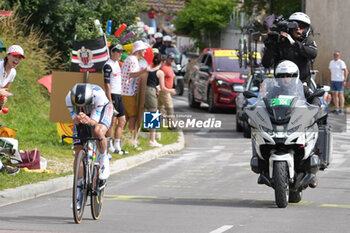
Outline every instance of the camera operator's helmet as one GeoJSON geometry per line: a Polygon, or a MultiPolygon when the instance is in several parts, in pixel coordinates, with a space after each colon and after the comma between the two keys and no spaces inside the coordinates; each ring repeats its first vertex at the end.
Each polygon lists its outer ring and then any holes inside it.
{"type": "Polygon", "coordinates": [[[163,34],[160,32],[158,32],[154,34],[154,38],[156,38],[154,39],[163,38],[163,34]]]}
{"type": "Polygon", "coordinates": [[[310,25],[311,27],[311,22],[310,17],[306,14],[302,12],[295,12],[289,17],[289,21],[295,21],[299,24],[297,25],[304,24],[305,24],[305,29],[303,34],[304,37],[308,37],[310,33],[311,30],[310,25]]]}
{"type": "Polygon", "coordinates": [[[291,78],[299,78],[299,69],[297,65],[295,63],[288,60],[284,60],[278,64],[275,70],[275,78],[286,78],[284,77],[291,78]]]}
{"type": "Polygon", "coordinates": [[[163,37],[163,41],[166,42],[172,42],[172,40],[170,36],[168,35],[167,35],[163,37]]]}
{"type": "Polygon", "coordinates": [[[91,84],[85,83],[78,83],[74,85],[74,86],[71,90],[71,100],[73,107],[74,112],[77,114],[80,112],[84,112],[86,114],[90,114],[92,110],[93,104],[93,87],[91,84]]]}

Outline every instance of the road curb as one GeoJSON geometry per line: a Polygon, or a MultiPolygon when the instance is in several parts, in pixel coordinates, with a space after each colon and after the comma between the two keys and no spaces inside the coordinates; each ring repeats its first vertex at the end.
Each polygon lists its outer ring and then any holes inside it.
{"type": "MultiPolygon", "coordinates": [[[[57,178],[46,181],[42,181],[34,184],[30,184],[10,189],[0,191],[0,207],[31,199],[50,194],[72,188],[73,179],[73,175],[57,178]]],[[[165,155],[170,154],[183,149],[185,144],[183,132],[179,132],[179,138],[177,142],[169,145],[166,145],[162,147],[149,150],[136,155],[121,159],[117,160],[110,164],[111,174],[115,174],[119,172],[127,170],[140,165],[147,162],[165,155]]]]}

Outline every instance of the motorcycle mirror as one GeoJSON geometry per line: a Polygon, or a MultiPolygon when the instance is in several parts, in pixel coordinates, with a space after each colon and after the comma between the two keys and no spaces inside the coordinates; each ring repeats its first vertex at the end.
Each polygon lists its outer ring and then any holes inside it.
{"type": "Polygon", "coordinates": [[[250,91],[244,91],[243,93],[244,97],[249,98],[253,98],[253,97],[257,98],[258,97],[254,92],[250,91]]]}
{"type": "Polygon", "coordinates": [[[321,97],[325,94],[325,90],[323,89],[317,89],[312,95],[315,97],[321,97]]]}
{"type": "Polygon", "coordinates": [[[209,72],[209,67],[207,66],[203,66],[199,68],[200,71],[205,72],[209,72]]]}
{"type": "Polygon", "coordinates": [[[313,99],[315,97],[321,97],[325,94],[325,90],[323,89],[317,89],[312,95],[307,98],[307,101],[309,101],[313,99]]]}
{"type": "Polygon", "coordinates": [[[330,86],[326,85],[325,84],[322,88],[325,92],[329,92],[331,90],[330,86]]]}

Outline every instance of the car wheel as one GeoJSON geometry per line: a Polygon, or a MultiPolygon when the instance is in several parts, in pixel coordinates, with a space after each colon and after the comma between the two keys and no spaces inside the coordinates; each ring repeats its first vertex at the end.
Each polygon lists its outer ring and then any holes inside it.
{"type": "Polygon", "coordinates": [[[192,82],[189,83],[188,92],[188,100],[189,106],[193,108],[197,108],[200,107],[200,102],[197,102],[194,97],[194,88],[192,82]]]}
{"type": "Polygon", "coordinates": [[[208,96],[208,104],[209,106],[208,111],[211,113],[215,113],[217,110],[215,106],[213,105],[215,105],[214,98],[214,92],[212,87],[209,87],[208,96]]]}

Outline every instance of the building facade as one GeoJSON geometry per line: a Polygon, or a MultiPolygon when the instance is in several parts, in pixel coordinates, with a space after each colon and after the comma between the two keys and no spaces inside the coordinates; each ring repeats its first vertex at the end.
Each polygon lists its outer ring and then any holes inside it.
{"type": "Polygon", "coordinates": [[[310,16],[312,24],[314,28],[314,39],[318,46],[318,55],[314,64],[314,69],[320,70],[316,78],[319,84],[326,84],[328,81],[328,66],[331,59],[333,59],[333,52],[338,49],[341,53],[341,58],[347,64],[348,70],[350,65],[350,48],[349,44],[350,36],[350,30],[349,26],[350,18],[350,0],[305,0],[305,11],[310,16]]]}

